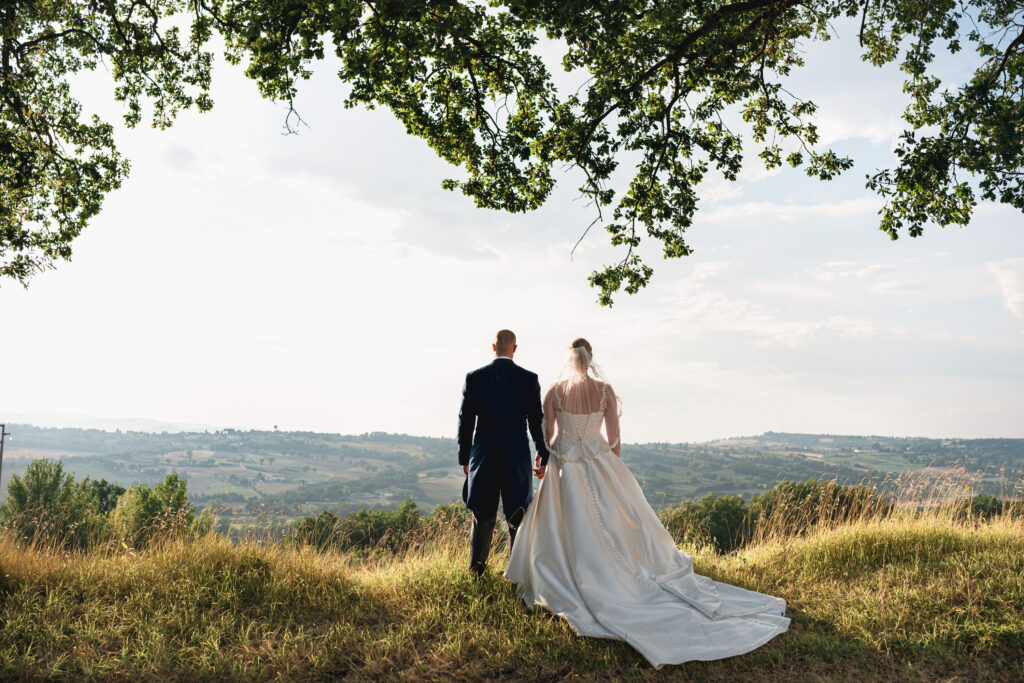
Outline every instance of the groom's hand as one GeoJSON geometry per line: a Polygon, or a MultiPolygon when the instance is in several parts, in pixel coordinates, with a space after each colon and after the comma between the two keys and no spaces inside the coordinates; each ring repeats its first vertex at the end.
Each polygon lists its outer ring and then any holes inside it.
{"type": "Polygon", "coordinates": [[[533,471],[535,475],[539,480],[543,480],[546,469],[546,465],[542,465],[539,455],[536,460],[536,466],[533,471]]]}
{"type": "Polygon", "coordinates": [[[465,475],[468,476],[469,466],[468,464],[464,465],[462,467],[465,475]]]}

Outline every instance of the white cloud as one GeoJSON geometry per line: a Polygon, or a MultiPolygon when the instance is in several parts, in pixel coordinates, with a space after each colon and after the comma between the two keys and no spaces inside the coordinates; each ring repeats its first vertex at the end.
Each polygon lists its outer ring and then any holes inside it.
{"type": "Polygon", "coordinates": [[[779,346],[792,348],[810,343],[816,336],[827,334],[860,339],[886,334],[901,335],[907,331],[901,326],[879,322],[855,316],[835,314],[822,317],[798,317],[782,312],[774,302],[778,300],[773,296],[766,297],[771,305],[728,291],[728,285],[735,282],[742,271],[742,264],[738,262],[715,261],[698,264],[688,276],[677,283],[671,305],[676,320],[690,329],[694,327],[711,332],[728,332],[749,336],[756,346],[779,346]]]}
{"type": "Polygon", "coordinates": [[[198,157],[193,151],[182,145],[168,145],[163,154],[164,159],[168,165],[177,170],[189,170],[195,167],[198,157]]]}
{"type": "Polygon", "coordinates": [[[697,221],[709,223],[727,223],[745,220],[755,220],[761,224],[770,224],[774,222],[782,222],[791,223],[815,219],[831,219],[848,218],[860,215],[868,216],[876,214],[880,201],[874,196],[863,196],[855,198],[837,201],[802,204],[796,203],[752,202],[732,203],[724,204],[704,213],[697,221]]]}
{"type": "Polygon", "coordinates": [[[849,261],[837,261],[823,264],[807,271],[808,275],[814,279],[826,282],[834,282],[848,280],[862,281],[875,278],[880,275],[888,275],[895,270],[892,266],[877,264],[862,265],[849,261]]]}
{"type": "Polygon", "coordinates": [[[925,290],[926,286],[920,283],[907,280],[897,279],[892,279],[875,283],[870,286],[869,290],[874,293],[887,295],[910,294],[925,290]]]}
{"type": "Polygon", "coordinates": [[[820,139],[818,143],[822,146],[829,146],[841,141],[859,138],[863,138],[876,145],[886,144],[894,146],[905,125],[897,112],[874,106],[863,107],[863,103],[854,107],[852,102],[837,101],[833,100],[824,105],[815,116],[815,121],[819,128],[820,139]]]}
{"type": "Polygon", "coordinates": [[[1020,318],[1024,318],[1024,258],[1012,258],[986,264],[988,271],[994,275],[1000,288],[1005,306],[1012,314],[1020,318]]]}
{"type": "Polygon", "coordinates": [[[926,289],[924,284],[896,276],[899,271],[894,265],[884,264],[865,264],[849,261],[835,261],[812,267],[806,271],[806,275],[812,279],[827,284],[846,284],[856,286],[860,291],[866,290],[875,294],[888,295],[910,294],[926,289]]]}
{"type": "MultiPolygon", "coordinates": [[[[742,184],[744,180],[754,181],[768,176],[754,177],[746,177],[741,173],[738,181],[727,180],[719,174],[712,172],[707,175],[699,187],[700,198],[702,203],[711,204],[716,204],[740,199],[743,195],[742,184]]],[[[754,168],[759,168],[763,171],[763,166],[754,163],[754,168]]]]}

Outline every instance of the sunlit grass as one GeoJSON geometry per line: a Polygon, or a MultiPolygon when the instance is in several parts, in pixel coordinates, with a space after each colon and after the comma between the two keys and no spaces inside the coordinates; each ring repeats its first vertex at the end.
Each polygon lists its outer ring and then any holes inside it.
{"type": "Polygon", "coordinates": [[[477,582],[466,572],[467,542],[463,524],[431,524],[400,553],[377,552],[364,557],[261,542],[234,544],[218,535],[169,539],[140,552],[113,543],[87,553],[69,554],[0,538],[0,679],[26,678],[335,680],[343,677],[406,679],[667,678],[732,680],[741,678],[812,679],[1024,679],[1024,533],[1021,522],[1006,515],[987,521],[957,518],[938,505],[921,514],[897,507],[884,516],[816,524],[799,536],[765,532],[747,548],[724,557],[705,547],[691,547],[699,573],[788,599],[792,629],[751,654],[718,662],[689,664],[655,671],[628,646],[620,642],[579,638],[562,619],[526,610],[499,573],[508,554],[499,542],[489,577],[477,582]]]}

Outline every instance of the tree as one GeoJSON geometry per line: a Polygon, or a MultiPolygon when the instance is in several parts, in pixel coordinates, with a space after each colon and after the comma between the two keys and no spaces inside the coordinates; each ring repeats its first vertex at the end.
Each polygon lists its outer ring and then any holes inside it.
{"type": "Polygon", "coordinates": [[[176,473],[170,473],[164,481],[151,488],[145,485],[134,486],[121,495],[111,515],[113,528],[122,538],[138,547],[143,547],[154,537],[163,533],[175,532],[181,533],[189,530],[195,518],[194,512],[187,493],[187,482],[176,473]]]}
{"type": "Polygon", "coordinates": [[[375,548],[395,551],[405,546],[423,525],[423,518],[414,500],[406,499],[397,509],[380,511],[358,510],[345,517],[339,517],[325,510],[315,517],[306,517],[296,522],[290,534],[291,541],[299,545],[309,545],[322,550],[332,549],[343,552],[353,550],[365,552],[375,548]]]}
{"type": "Polygon", "coordinates": [[[82,547],[92,540],[94,526],[92,517],[95,512],[95,492],[88,479],[80,483],[76,483],[72,474],[64,473],[62,462],[38,459],[30,462],[23,477],[13,476],[8,485],[8,495],[0,510],[6,524],[23,540],[70,547],[82,547]]]}
{"type": "Polygon", "coordinates": [[[743,545],[749,535],[748,510],[743,500],[737,496],[728,496],[716,497],[711,493],[697,501],[687,500],[674,507],[665,508],[659,515],[660,519],[677,543],[708,542],[721,552],[729,552],[743,545]]]}
{"type": "Polygon", "coordinates": [[[846,486],[833,481],[823,481],[813,478],[805,481],[796,482],[784,480],[762,495],[754,497],[749,508],[752,520],[762,534],[798,534],[819,523],[841,523],[862,519],[883,516],[891,511],[892,504],[880,496],[875,489],[862,485],[846,486]]]}
{"type": "Polygon", "coordinates": [[[142,120],[142,103],[153,101],[152,126],[168,127],[180,109],[194,105],[204,111],[212,105],[208,92],[212,54],[200,49],[210,36],[209,18],[194,14],[188,41],[183,42],[180,28],[169,23],[190,5],[182,0],[86,0],[55,0],[51,2],[5,2],[0,5],[0,223],[0,276],[26,283],[31,276],[52,265],[55,259],[70,259],[72,241],[101,209],[105,195],[118,188],[128,173],[128,162],[115,148],[112,125],[84,114],[68,83],[76,74],[105,65],[116,79],[115,98],[126,104],[125,123],[132,128],[142,120]]]}
{"type": "Polygon", "coordinates": [[[832,21],[845,18],[858,22],[862,58],[876,65],[899,62],[910,99],[894,166],[867,177],[868,186],[885,198],[879,225],[890,237],[921,235],[926,224],[965,225],[979,198],[1024,209],[1024,130],[1024,9],[1007,0],[878,0],[658,0],[509,0],[484,3],[456,0],[163,0],[77,3],[59,0],[48,3],[16,3],[3,10],[3,134],[1,273],[23,281],[54,258],[68,258],[71,242],[127,170],[104,123],[81,124],[77,105],[65,87],[67,76],[109,58],[132,125],[140,120],[140,100],[154,100],[154,125],[167,126],[181,107],[208,108],[210,54],[202,49],[214,29],[223,37],[229,62],[242,63],[263,96],[288,103],[285,125],[292,131],[300,120],[292,104],[300,84],[330,46],[342,62],[338,77],[349,87],[346,106],[384,106],[464,176],[442,182],[486,208],[517,212],[536,209],[551,195],[556,167],[577,168],[587,200],[623,258],[589,276],[602,304],[611,304],[616,291],[636,292],[648,283],[653,270],[640,257],[641,240],[651,239],[669,259],[692,253],[684,234],[695,218],[700,185],[711,172],[735,181],[750,142],[767,169],[787,164],[825,181],[850,168],[853,160],[816,147],[815,105],[784,87],[807,41],[830,41],[832,21]],[[966,45],[973,49],[975,70],[964,83],[943,84],[933,66],[937,51],[959,52],[966,45]],[[580,89],[560,94],[540,54],[540,35],[558,42],[564,69],[582,72],[580,89]],[[192,30],[186,47],[169,21],[172,14],[186,11],[192,30]],[[746,135],[725,123],[730,112],[740,113],[750,130],[746,135]],[[634,165],[621,187],[612,176],[626,157],[634,165]],[[92,155],[85,160],[62,153],[61,139],[92,155]],[[27,226],[57,224],[55,233],[27,226]]]}
{"type": "Polygon", "coordinates": [[[105,479],[99,480],[91,480],[87,478],[86,481],[91,488],[96,511],[100,514],[109,514],[115,507],[120,496],[125,492],[124,488],[118,485],[109,483],[105,479]]]}
{"type": "Polygon", "coordinates": [[[1002,513],[1007,504],[1003,501],[988,494],[981,494],[962,501],[958,501],[954,509],[955,514],[961,517],[967,516],[977,519],[989,519],[1002,513]]]}

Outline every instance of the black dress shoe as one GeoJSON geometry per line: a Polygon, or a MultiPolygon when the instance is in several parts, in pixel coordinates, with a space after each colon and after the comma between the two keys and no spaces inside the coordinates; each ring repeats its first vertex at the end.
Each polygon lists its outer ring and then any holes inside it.
{"type": "Polygon", "coordinates": [[[514,545],[517,532],[525,513],[524,508],[518,508],[511,516],[507,518],[507,523],[509,535],[509,552],[511,552],[514,545]]]}
{"type": "Polygon", "coordinates": [[[480,520],[474,516],[472,528],[471,541],[470,571],[481,577],[486,571],[486,564],[490,549],[496,518],[480,520]]]}

